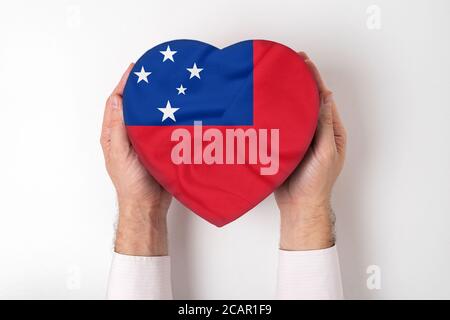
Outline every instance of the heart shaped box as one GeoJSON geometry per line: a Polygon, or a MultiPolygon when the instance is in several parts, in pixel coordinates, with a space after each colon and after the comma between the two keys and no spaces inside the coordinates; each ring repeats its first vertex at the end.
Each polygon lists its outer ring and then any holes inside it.
{"type": "Polygon", "coordinates": [[[279,43],[263,40],[243,41],[222,49],[195,40],[174,40],[156,46],[145,53],[136,63],[127,81],[124,92],[124,117],[128,135],[140,160],[154,178],[183,204],[204,219],[219,227],[229,223],[246,213],[273,192],[295,169],[305,154],[316,129],[319,109],[319,94],[314,78],[308,67],[295,51],[279,43]]]}

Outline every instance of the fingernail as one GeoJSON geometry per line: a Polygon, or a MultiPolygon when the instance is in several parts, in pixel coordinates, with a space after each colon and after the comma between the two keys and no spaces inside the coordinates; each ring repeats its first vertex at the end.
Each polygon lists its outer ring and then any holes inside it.
{"type": "Polygon", "coordinates": [[[116,96],[112,96],[111,99],[111,105],[113,109],[118,109],[118,100],[116,96]]]}

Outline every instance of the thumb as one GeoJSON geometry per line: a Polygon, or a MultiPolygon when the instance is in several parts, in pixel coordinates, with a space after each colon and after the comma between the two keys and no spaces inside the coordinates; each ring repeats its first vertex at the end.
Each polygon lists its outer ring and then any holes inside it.
{"type": "Polygon", "coordinates": [[[110,123],[109,125],[110,129],[110,142],[111,150],[113,153],[117,153],[128,152],[130,144],[126,131],[123,115],[123,111],[122,98],[116,94],[111,94],[109,101],[110,123]]]}

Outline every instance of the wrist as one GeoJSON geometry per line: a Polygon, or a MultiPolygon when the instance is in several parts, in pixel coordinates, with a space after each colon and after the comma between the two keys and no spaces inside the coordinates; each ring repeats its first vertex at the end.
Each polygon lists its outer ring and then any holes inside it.
{"type": "Polygon", "coordinates": [[[154,218],[159,217],[165,217],[168,208],[162,208],[161,201],[155,200],[148,197],[124,196],[120,194],[117,194],[117,198],[119,210],[119,213],[124,216],[131,218],[140,218],[144,219],[152,217],[154,218]]]}
{"type": "Polygon", "coordinates": [[[335,242],[334,225],[334,215],[328,200],[319,204],[304,203],[301,205],[290,206],[282,210],[280,216],[280,249],[296,251],[324,249],[333,246],[335,242]]]}
{"type": "Polygon", "coordinates": [[[127,255],[144,256],[163,256],[168,255],[167,224],[166,218],[167,212],[162,212],[156,207],[144,202],[131,202],[119,200],[119,219],[116,233],[115,248],[115,252],[127,255]]]}

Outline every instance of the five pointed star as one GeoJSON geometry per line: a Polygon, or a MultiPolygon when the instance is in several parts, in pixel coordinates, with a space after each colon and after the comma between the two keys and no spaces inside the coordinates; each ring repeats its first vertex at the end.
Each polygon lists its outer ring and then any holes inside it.
{"type": "Polygon", "coordinates": [[[168,100],[165,108],[159,108],[157,109],[163,113],[162,122],[166,119],[169,118],[176,122],[176,120],[174,114],[175,112],[179,110],[179,108],[172,108],[170,102],[168,100]]]}
{"type": "Polygon", "coordinates": [[[168,44],[166,51],[160,51],[160,53],[164,55],[163,62],[167,60],[172,60],[170,61],[174,62],[173,55],[177,53],[177,51],[171,51],[170,47],[168,44]]]}
{"type": "Polygon", "coordinates": [[[137,83],[138,83],[143,80],[144,81],[147,83],[148,83],[148,79],[146,78],[152,73],[150,72],[146,72],[143,66],[142,67],[140,72],[134,72],[134,74],[138,76],[138,78],[137,83]]]}
{"type": "Polygon", "coordinates": [[[204,69],[202,68],[197,68],[196,64],[195,62],[192,68],[188,68],[186,69],[190,72],[190,76],[189,80],[190,79],[194,77],[196,77],[200,79],[200,72],[204,69]]]}
{"type": "Polygon", "coordinates": [[[188,89],[184,87],[183,86],[181,83],[180,87],[176,88],[178,91],[178,95],[181,94],[185,95],[185,91],[188,89]]]}

